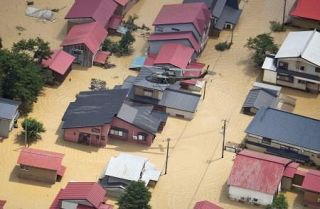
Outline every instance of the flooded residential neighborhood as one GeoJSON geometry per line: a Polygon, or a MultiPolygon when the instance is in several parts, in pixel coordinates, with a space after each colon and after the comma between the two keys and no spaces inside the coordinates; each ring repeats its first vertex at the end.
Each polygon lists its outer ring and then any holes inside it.
{"type": "MultiPolygon", "coordinates": [[[[270,33],[279,47],[290,32],[299,31],[304,29],[289,26],[285,32],[270,32],[270,21],[282,21],[284,1],[274,0],[240,0],[239,7],[242,11],[239,21],[233,30],[221,30],[219,37],[210,37],[202,52],[196,61],[209,67],[209,72],[204,79],[207,85],[202,89],[197,109],[192,120],[184,118],[169,116],[162,131],[156,134],[150,146],[113,139],[108,140],[106,146],[89,146],[64,140],[63,117],[70,103],[75,102],[80,92],[89,90],[91,79],[99,79],[105,81],[107,90],[111,90],[118,85],[122,85],[128,76],[137,76],[139,72],[128,69],[136,56],[146,56],[148,52],[148,39],[154,28],[153,23],[164,4],[181,4],[182,0],[139,0],[124,16],[137,15],[136,24],[150,27],[150,32],[140,29],[132,32],[136,40],[133,44],[133,51],[131,55],[118,57],[112,54],[107,60],[116,66],[109,69],[100,66],[84,67],[74,63],[71,71],[60,85],[44,87],[28,116],[42,122],[46,131],[40,135],[42,139],[30,145],[31,149],[40,149],[64,154],[62,163],[66,168],[63,177],[53,184],[20,178],[18,174],[19,167],[17,160],[25,145],[21,133],[24,116],[20,117],[17,122],[18,128],[14,128],[8,137],[0,141],[0,200],[6,200],[5,209],[40,209],[49,208],[57,195],[69,182],[98,182],[107,163],[115,156],[125,153],[142,157],[151,162],[161,173],[156,185],[149,187],[152,195],[150,203],[153,209],[192,209],[197,202],[206,200],[228,209],[263,208],[265,207],[236,201],[229,199],[228,179],[237,155],[227,150],[222,151],[223,145],[223,137],[225,132],[225,143],[241,144],[246,136],[245,130],[255,116],[242,114],[241,109],[248,93],[256,82],[262,82],[263,74],[261,67],[257,67],[251,58],[253,52],[245,46],[249,38],[264,33],[270,33]],[[217,43],[232,41],[231,49],[222,52],[215,49],[217,43]]],[[[4,48],[11,48],[14,43],[22,39],[39,37],[49,42],[52,49],[60,48],[68,31],[68,23],[64,18],[74,3],[73,0],[60,0],[52,1],[34,0],[34,6],[39,8],[58,9],[52,21],[46,21],[25,15],[26,2],[18,0],[0,0],[0,35],[4,48]]],[[[320,99],[317,94],[282,86],[281,92],[296,101],[293,113],[320,120],[320,99]]],[[[303,190],[294,189],[284,192],[290,208],[299,209],[305,208],[303,201],[303,190]]],[[[107,203],[118,209],[117,198],[107,196],[107,203]]],[[[286,0],[286,19],[295,0],[286,0]]],[[[111,36],[109,31],[112,41],[120,38],[111,36]]]]}

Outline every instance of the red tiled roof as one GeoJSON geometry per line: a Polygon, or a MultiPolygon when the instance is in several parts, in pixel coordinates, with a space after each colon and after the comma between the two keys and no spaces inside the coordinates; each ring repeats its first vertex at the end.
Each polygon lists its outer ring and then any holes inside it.
{"type": "Polygon", "coordinates": [[[119,15],[113,15],[109,23],[108,28],[114,29],[114,30],[118,29],[118,28],[121,24],[123,17],[119,15]]]}
{"type": "Polygon", "coordinates": [[[306,174],[304,178],[303,185],[302,183],[302,188],[309,191],[320,193],[320,171],[310,169],[306,174]]]}
{"type": "Polygon", "coordinates": [[[292,10],[290,14],[292,16],[293,16],[310,19],[315,20],[320,20],[320,1],[318,0],[297,0],[296,5],[292,10]]]}
{"type": "Polygon", "coordinates": [[[186,68],[192,57],[194,50],[194,49],[181,44],[171,43],[167,43],[169,44],[163,44],[154,62],[155,66],[157,64],[169,64],[182,69],[186,68]]]}
{"type": "Polygon", "coordinates": [[[91,204],[97,209],[98,209],[103,202],[105,197],[106,192],[98,183],[92,182],[69,182],[65,188],[59,193],[59,200],[86,200],[91,204]]]}
{"type": "Polygon", "coordinates": [[[99,49],[101,44],[107,36],[107,31],[99,24],[94,22],[92,23],[81,24],[75,25],[73,26],[65,38],[62,44],[62,46],[66,46],[78,44],[84,44],[88,47],[91,52],[95,54],[99,49]]]}
{"type": "Polygon", "coordinates": [[[114,1],[122,6],[124,6],[130,1],[128,0],[114,0],[114,1]]]}
{"type": "Polygon", "coordinates": [[[101,25],[105,27],[109,22],[109,21],[117,8],[118,5],[112,0],[76,0],[75,2],[67,14],[65,18],[66,19],[88,18],[91,18],[95,21],[100,23],[101,25]]]}
{"type": "Polygon", "coordinates": [[[110,52],[102,51],[98,51],[94,59],[94,62],[102,64],[105,64],[107,59],[110,55],[111,54],[110,52]]]}
{"type": "Polygon", "coordinates": [[[212,203],[208,201],[199,201],[201,202],[197,202],[194,207],[194,209],[224,209],[221,207],[217,206],[217,205],[212,203]]]}
{"type": "Polygon", "coordinates": [[[75,58],[75,57],[65,52],[61,49],[57,49],[53,51],[53,53],[50,58],[47,59],[42,61],[42,65],[49,68],[53,71],[61,75],[64,75],[72,64],[75,58]]]}
{"type": "Polygon", "coordinates": [[[176,4],[164,5],[161,9],[153,24],[154,25],[180,24],[183,24],[192,23],[199,33],[199,34],[203,34],[205,29],[205,27],[210,21],[210,13],[206,4],[201,2],[197,3],[187,4],[176,4]]]}
{"type": "Polygon", "coordinates": [[[177,32],[173,33],[161,33],[151,34],[151,35],[148,40],[151,41],[158,41],[175,40],[188,40],[192,46],[195,51],[197,51],[200,49],[200,45],[193,35],[192,32],[177,32]]]}
{"type": "Polygon", "coordinates": [[[243,150],[237,155],[230,175],[228,181],[228,185],[234,186],[251,190],[258,191],[263,193],[274,194],[277,190],[280,182],[283,176],[284,171],[287,164],[291,162],[291,160],[266,154],[256,152],[248,150],[243,150]]]}
{"type": "Polygon", "coordinates": [[[36,149],[30,148],[22,148],[17,163],[19,164],[31,166],[33,167],[59,171],[61,168],[61,163],[64,156],[63,154],[36,149]]]}
{"type": "Polygon", "coordinates": [[[3,209],[6,202],[5,200],[0,200],[0,209],[3,209]]]}

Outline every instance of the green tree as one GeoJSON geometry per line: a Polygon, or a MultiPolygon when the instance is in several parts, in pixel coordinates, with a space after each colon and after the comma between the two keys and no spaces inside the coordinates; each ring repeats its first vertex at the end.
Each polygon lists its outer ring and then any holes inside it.
{"type": "Polygon", "coordinates": [[[2,82],[0,83],[3,97],[10,99],[18,100],[22,102],[22,104],[20,107],[20,113],[25,114],[32,110],[33,103],[37,101],[37,97],[42,89],[44,84],[44,80],[41,68],[33,62],[27,54],[19,54],[5,50],[0,50],[0,68],[2,72],[0,76],[2,82]]]}
{"type": "Polygon", "coordinates": [[[46,59],[50,57],[52,53],[52,52],[49,46],[49,42],[47,42],[42,39],[38,37],[36,37],[38,38],[25,40],[26,39],[21,40],[18,42],[13,44],[12,51],[16,53],[26,53],[30,54],[33,58],[35,62],[40,64],[43,59],[46,59]]]}
{"type": "Polygon", "coordinates": [[[121,40],[120,40],[118,45],[119,49],[119,55],[128,55],[132,52],[132,48],[131,47],[135,40],[135,39],[131,32],[129,31],[127,31],[121,38],[121,40]]]}
{"type": "Polygon", "coordinates": [[[283,195],[285,194],[280,193],[273,201],[272,205],[269,205],[265,208],[268,209],[288,209],[288,203],[285,196],[283,195]]]}
{"type": "Polygon", "coordinates": [[[30,144],[37,141],[37,140],[41,139],[40,133],[42,133],[46,131],[42,123],[36,120],[36,119],[31,118],[27,118],[22,122],[22,126],[23,130],[22,133],[24,137],[26,137],[28,145],[29,144],[30,144]]]}
{"type": "Polygon", "coordinates": [[[151,198],[151,194],[146,187],[144,182],[140,181],[136,182],[134,182],[130,183],[128,187],[125,190],[124,194],[120,197],[118,201],[119,209],[151,209],[151,207],[149,204],[149,202],[151,198]]]}
{"type": "Polygon", "coordinates": [[[0,39],[0,49],[2,49],[3,48],[2,39],[1,37],[0,39]]]}
{"type": "Polygon", "coordinates": [[[268,34],[265,33],[263,34],[258,35],[254,38],[249,38],[245,46],[246,47],[252,50],[254,50],[254,54],[252,58],[254,62],[257,66],[262,66],[263,63],[266,56],[266,53],[275,53],[278,51],[278,47],[274,42],[274,41],[273,37],[268,34]]]}

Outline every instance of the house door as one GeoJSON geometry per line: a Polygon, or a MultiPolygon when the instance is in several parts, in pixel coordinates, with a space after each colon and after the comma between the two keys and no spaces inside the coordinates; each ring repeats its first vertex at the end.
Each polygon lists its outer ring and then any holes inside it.
{"type": "Polygon", "coordinates": [[[88,145],[90,144],[90,139],[91,135],[87,133],[81,133],[79,134],[78,143],[88,145]]]}

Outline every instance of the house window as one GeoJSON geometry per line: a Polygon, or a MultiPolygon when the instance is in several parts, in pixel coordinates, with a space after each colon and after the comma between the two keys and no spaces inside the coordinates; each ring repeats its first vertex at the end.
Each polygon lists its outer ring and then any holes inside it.
{"type": "Polygon", "coordinates": [[[100,138],[99,135],[95,135],[97,140],[98,139],[100,138]]]}
{"type": "Polygon", "coordinates": [[[259,200],[257,198],[253,198],[253,201],[256,202],[259,200]]]}
{"type": "Polygon", "coordinates": [[[73,55],[79,55],[83,54],[83,50],[75,49],[73,49],[72,52],[73,55]]]}
{"type": "Polygon", "coordinates": [[[100,129],[98,128],[92,128],[91,131],[95,133],[100,133],[100,129]]]}
{"type": "Polygon", "coordinates": [[[278,74],[277,79],[280,80],[288,82],[293,83],[294,79],[292,76],[282,74],[278,74]]]}
{"type": "Polygon", "coordinates": [[[149,90],[145,90],[144,88],[144,96],[152,97],[153,95],[153,91],[149,90]]]}
{"type": "Polygon", "coordinates": [[[288,63],[287,62],[279,61],[279,67],[283,69],[288,69],[288,63]]]}
{"type": "Polygon", "coordinates": [[[304,71],[305,69],[305,67],[304,66],[300,66],[300,71],[304,71]]]}
{"type": "Polygon", "coordinates": [[[177,28],[170,28],[174,31],[180,32],[179,31],[181,30],[177,28]]]}
{"type": "Polygon", "coordinates": [[[264,144],[271,145],[271,139],[265,138],[263,138],[261,142],[264,144]]]}
{"type": "Polygon", "coordinates": [[[320,73],[320,67],[316,67],[315,70],[315,72],[320,73]]]}
{"type": "Polygon", "coordinates": [[[229,23],[226,23],[224,27],[226,29],[227,29],[231,30],[233,27],[233,25],[229,23]]]}
{"type": "Polygon", "coordinates": [[[121,137],[126,137],[127,135],[127,131],[123,129],[117,128],[111,128],[110,132],[108,132],[112,135],[118,136],[121,137]]]}
{"type": "Polygon", "coordinates": [[[137,138],[138,141],[145,141],[147,137],[147,134],[143,133],[138,133],[137,138]]]}
{"type": "Polygon", "coordinates": [[[105,136],[101,136],[101,140],[104,141],[105,140],[105,136]]]}
{"type": "Polygon", "coordinates": [[[20,168],[25,171],[29,171],[29,169],[24,165],[20,165],[20,168]]]}
{"type": "Polygon", "coordinates": [[[298,80],[298,83],[301,84],[306,84],[306,81],[302,80],[298,80]]]}

